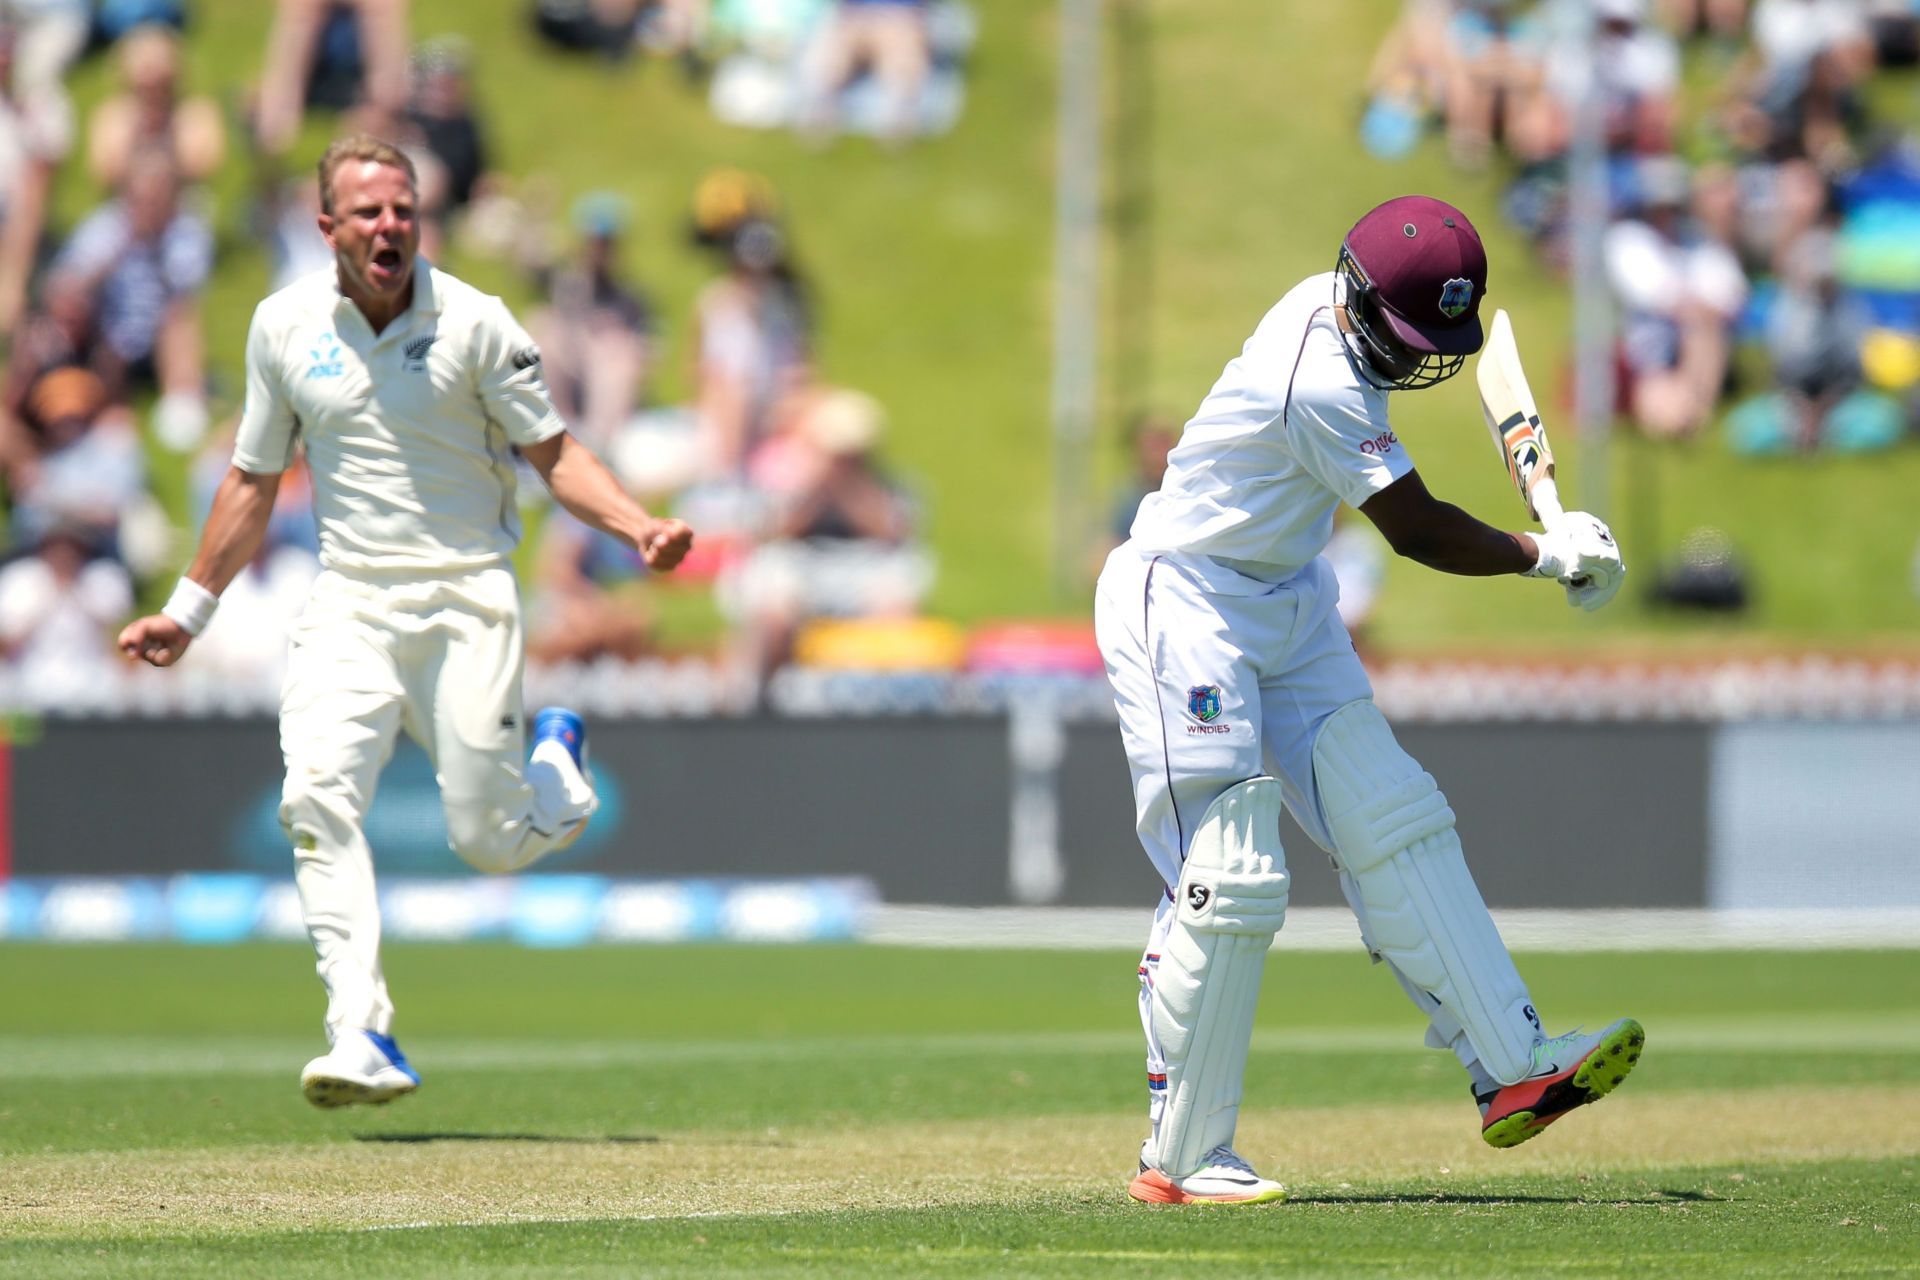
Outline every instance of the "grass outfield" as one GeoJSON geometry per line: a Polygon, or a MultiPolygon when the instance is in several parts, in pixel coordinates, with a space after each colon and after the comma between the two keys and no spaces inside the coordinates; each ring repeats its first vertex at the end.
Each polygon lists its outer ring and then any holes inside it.
{"type": "Polygon", "coordinates": [[[1122,1194],[1143,1124],[1130,956],[775,948],[596,949],[550,953],[487,946],[393,947],[387,965],[424,1090],[386,1109],[317,1113],[299,1099],[297,1069],[318,1047],[319,995],[304,948],[9,947],[0,958],[0,1276],[608,1275],[1191,1274],[1197,1264],[1298,1275],[1920,1275],[1920,986],[1912,953],[1533,956],[1524,966],[1554,1025],[1633,1011],[1649,1026],[1648,1057],[1621,1093],[1515,1152],[1484,1148],[1457,1068],[1427,1050],[1392,984],[1357,957],[1286,953],[1274,958],[1249,1074],[1240,1145],[1293,1190],[1290,1204],[1246,1211],[1147,1210],[1122,1194]]]}

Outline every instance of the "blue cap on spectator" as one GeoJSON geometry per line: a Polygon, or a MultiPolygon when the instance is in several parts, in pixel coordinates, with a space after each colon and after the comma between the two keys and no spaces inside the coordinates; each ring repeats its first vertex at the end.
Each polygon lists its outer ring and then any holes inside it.
{"type": "Polygon", "coordinates": [[[581,235],[597,238],[610,238],[621,234],[629,223],[630,212],[627,200],[613,192],[597,191],[582,196],[573,207],[573,222],[581,235]]]}

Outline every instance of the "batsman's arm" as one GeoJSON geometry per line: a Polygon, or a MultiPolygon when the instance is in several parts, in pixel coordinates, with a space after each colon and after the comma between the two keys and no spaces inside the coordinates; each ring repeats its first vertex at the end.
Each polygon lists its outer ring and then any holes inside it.
{"type": "Polygon", "coordinates": [[[164,611],[138,619],[122,630],[117,643],[126,655],[163,667],[176,662],[212,614],[214,601],[258,552],[267,531],[281,479],[280,473],[256,474],[231,466],[216,492],[195,557],[164,611]]]}
{"type": "Polygon", "coordinates": [[[1366,500],[1358,509],[1375,525],[1395,553],[1437,570],[1463,576],[1491,576],[1526,573],[1536,568],[1540,551],[1530,534],[1502,531],[1481,521],[1460,508],[1432,495],[1417,471],[1411,471],[1366,500]]]}
{"type": "Polygon", "coordinates": [[[521,446],[521,452],[541,476],[557,501],[578,519],[634,546],[651,569],[664,572],[677,566],[692,547],[693,531],[683,520],[649,515],[623,488],[594,453],[565,430],[537,443],[521,446]]]}

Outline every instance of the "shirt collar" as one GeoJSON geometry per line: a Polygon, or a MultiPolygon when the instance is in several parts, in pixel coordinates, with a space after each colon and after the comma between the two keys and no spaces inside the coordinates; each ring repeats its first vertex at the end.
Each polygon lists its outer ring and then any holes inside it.
{"type": "MultiPolygon", "coordinates": [[[[441,302],[435,280],[436,272],[429,261],[423,256],[416,256],[414,267],[413,294],[410,304],[402,317],[396,317],[396,322],[403,318],[438,315],[441,309],[441,302]]],[[[334,296],[334,308],[337,313],[340,307],[354,307],[352,300],[340,289],[337,265],[327,270],[330,289],[334,296]]]]}

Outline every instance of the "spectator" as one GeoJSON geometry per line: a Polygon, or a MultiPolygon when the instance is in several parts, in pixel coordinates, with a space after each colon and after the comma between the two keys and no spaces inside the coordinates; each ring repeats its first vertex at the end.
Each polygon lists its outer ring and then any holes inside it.
{"type": "Polygon", "coordinates": [[[920,101],[931,67],[932,57],[927,24],[928,0],[839,0],[804,71],[799,120],[802,129],[818,138],[830,135],[838,125],[841,97],[862,70],[870,74],[880,93],[879,134],[894,145],[906,142],[918,131],[920,101]]]}
{"type": "Polygon", "coordinates": [[[1728,421],[1732,447],[1743,453],[1807,452],[1819,449],[1855,452],[1891,447],[1904,433],[1901,408],[1895,401],[1864,386],[1860,354],[1872,323],[1865,306],[1841,290],[1835,271],[1835,248],[1831,232],[1821,228],[1804,234],[1789,251],[1781,289],[1769,312],[1766,335],[1775,389],[1739,405],[1728,421]]]}
{"type": "Polygon", "coordinates": [[[1856,129],[1863,111],[1858,87],[1872,66],[1873,46],[1864,15],[1852,0],[1759,0],[1752,17],[1753,46],[1729,76],[1720,126],[1737,150],[1771,162],[1826,155],[1841,166],[1845,157],[1830,150],[1835,141],[1856,129]]]}
{"type": "Polygon", "coordinates": [[[0,654],[12,670],[16,688],[31,690],[39,706],[87,705],[101,686],[117,677],[120,665],[112,630],[122,622],[133,605],[132,582],[125,568],[112,560],[92,559],[87,530],[60,523],[44,533],[31,553],[0,568],[0,654]]]}
{"type": "Polygon", "coordinates": [[[176,170],[167,152],[147,149],[133,156],[120,197],[92,213],[80,224],[56,261],[56,270],[78,277],[92,289],[103,339],[135,383],[155,385],[161,393],[154,420],[155,431],[166,446],[183,452],[197,445],[205,431],[204,373],[199,295],[212,267],[212,234],[202,217],[181,208],[176,170]]]}
{"type": "Polygon", "coordinates": [[[407,100],[408,0],[277,0],[253,124],[258,145],[269,155],[282,155],[294,144],[307,106],[341,110],[360,102],[397,115],[407,100]]]}
{"type": "Polygon", "coordinates": [[[273,161],[263,158],[252,221],[256,237],[265,249],[269,267],[270,291],[275,291],[310,273],[327,268],[333,261],[332,253],[318,227],[319,189],[317,175],[307,170],[291,176],[280,176],[273,161]]]}
{"type": "Polygon", "coordinates": [[[1756,0],[1751,17],[1753,48],[1758,64],[1759,96],[1791,95],[1806,76],[1814,60],[1824,54],[1835,56],[1840,75],[1850,83],[1859,80],[1871,69],[1874,54],[1870,28],[1859,0],[1756,0]]]}
{"type": "Polygon", "coordinates": [[[750,221],[778,222],[780,211],[778,198],[771,184],[760,175],[736,169],[722,168],[707,173],[695,187],[690,216],[690,233],[694,244],[725,251],[741,226],[750,221]]]}
{"type": "Polygon", "coordinates": [[[707,0],[644,0],[639,9],[634,26],[640,46],[652,55],[677,58],[690,78],[702,74],[706,68],[705,55],[709,25],[709,6],[707,0]]]}
{"type": "Polygon", "coordinates": [[[60,26],[47,27],[52,17],[29,18],[22,26],[11,5],[0,0],[0,333],[10,332],[22,314],[35,255],[43,232],[54,173],[71,144],[70,109],[57,77],[51,86],[39,83],[32,59],[54,59],[61,53],[60,26]]]}
{"type": "Polygon", "coordinates": [[[1779,157],[1807,157],[1823,175],[1831,177],[1852,169],[1859,161],[1859,148],[1868,127],[1867,108],[1860,86],[1839,50],[1818,52],[1808,65],[1797,90],[1770,113],[1771,151],[1779,157]]]}
{"type": "Polygon", "coordinates": [[[1724,47],[1737,45],[1744,39],[1748,24],[1748,0],[1660,0],[1666,27],[1684,38],[1699,35],[1707,35],[1724,47]]]}
{"type": "Polygon", "coordinates": [[[414,59],[412,96],[403,117],[445,174],[438,208],[428,210],[430,216],[443,218],[465,207],[497,182],[490,171],[488,142],[473,107],[469,69],[470,52],[465,42],[457,37],[443,37],[423,43],[414,59]]]}
{"type": "Polygon", "coordinates": [[[57,160],[65,156],[71,148],[75,130],[72,105],[66,86],[67,74],[86,47],[93,18],[90,0],[0,0],[0,27],[11,33],[9,73],[0,87],[27,120],[31,135],[46,147],[46,154],[57,160]]]}
{"type": "Polygon", "coordinates": [[[92,0],[92,24],[90,36],[92,49],[100,49],[114,45],[134,31],[142,27],[159,26],[178,32],[185,32],[188,22],[187,6],[190,0],[92,0]]]}
{"type": "Polygon", "coordinates": [[[618,259],[628,216],[624,202],[610,193],[593,193],[575,204],[574,221],[581,245],[579,260],[554,272],[548,286],[548,305],[530,318],[530,328],[542,349],[545,378],[557,409],[575,433],[604,452],[633,415],[648,370],[654,321],[652,306],[623,276],[618,259]]]}
{"type": "Polygon", "coordinates": [[[1543,92],[1532,96],[1512,127],[1516,149],[1525,162],[1538,162],[1564,156],[1570,146],[1575,93],[1587,82],[1587,67],[1597,79],[1607,150],[1616,155],[1661,155],[1671,151],[1676,132],[1680,71],[1679,49],[1671,37],[1646,21],[1646,0],[1592,0],[1597,28],[1591,45],[1562,38],[1554,41],[1544,61],[1543,92]]]}
{"type": "Polygon", "coordinates": [[[0,420],[20,421],[31,386],[46,372],[69,365],[87,368],[100,377],[112,401],[124,400],[121,364],[99,331],[91,286],[75,274],[53,271],[42,281],[40,305],[28,313],[14,333],[4,378],[0,383],[0,420]]]}
{"type": "Polygon", "coordinates": [[[719,477],[739,476],[751,451],[766,437],[783,399],[806,380],[810,359],[811,313],[803,283],[789,260],[784,233],[772,222],[752,219],[737,225],[729,239],[727,272],[702,290],[696,303],[697,425],[710,472],[719,477]]]}
{"type": "Polygon", "coordinates": [[[605,657],[628,661],[643,657],[653,649],[653,615],[639,585],[646,577],[645,563],[628,547],[557,509],[544,526],[535,569],[535,589],[527,652],[531,660],[550,663],[591,661],[605,657]]]}
{"type": "Polygon", "coordinates": [[[124,88],[95,107],[88,126],[88,166],[95,180],[108,190],[121,188],[135,152],[155,147],[170,152],[182,182],[196,184],[209,180],[225,155],[225,129],[218,106],[208,96],[180,98],[178,37],[165,26],[143,26],[126,35],[118,47],[120,73],[124,88]]]}
{"type": "Polygon", "coordinates": [[[1911,0],[1865,0],[1866,14],[1878,64],[1886,68],[1910,68],[1920,63],[1920,7],[1911,0]]]}
{"type": "Polygon", "coordinates": [[[121,516],[145,496],[145,456],[129,413],[111,402],[106,386],[96,373],[82,366],[64,365],[44,371],[27,385],[9,433],[11,441],[3,464],[12,501],[12,531],[14,544],[32,546],[57,526],[83,532],[92,551],[115,550],[121,516]]]}
{"type": "Polygon", "coordinates": [[[1376,50],[1367,77],[1367,104],[1361,123],[1362,142],[1381,159],[1400,159],[1418,143],[1428,118],[1444,113],[1452,64],[1449,26],[1455,9],[1450,0],[1403,0],[1402,10],[1376,50]]]}
{"type": "Polygon", "coordinates": [[[1676,156],[1644,159],[1636,168],[1643,216],[1616,223],[1607,229],[1603,249],[1608,275],[1622,311],[1622,354],[1626,372],[1626,409],[1644,431],[1657,436],[1690,435],[1706,423],[1725,383],[1730,355],[1732,324],[1746,302],[1747,280],[1731,248],[1707,236],[1688,218],[1689,174],[1676,156]]]}
{"type": "Polygon", "coordinates": [[[596,52],[611,60],[622,59],[632,51],[644,0],[533,0],[535,29],[546,39],[563,49],[596,52]]]}
{"type": "Polygon", "coordinates": [[[754,479],[772,506],[763,541],[717,583],[720,608],[740,623],[738,661],[758,681],[788,658],[796,628],[808,618],[888,617],[912,614],[933,582],[931,555],[913,540],[914,506],[881,467],[875,453],[885,427],[884,412],[873,398],[854,391],[834,389],[811,392],[789,417],[790,429],[761,448],[755,458],[754,479]]]}
{"type": "Polygon", "coordinates": [[[1512,118],[1519,104],[1531,100],[1540,90],[1545,48],[1539,25],[1523,12],[1519,0],[1464,0],[1457,6],[1446,31],[1445,111],[1450,153],[1455,164],[1469,170],[1482,169],[1490,158],[1501,122],[1512,118]]]}

